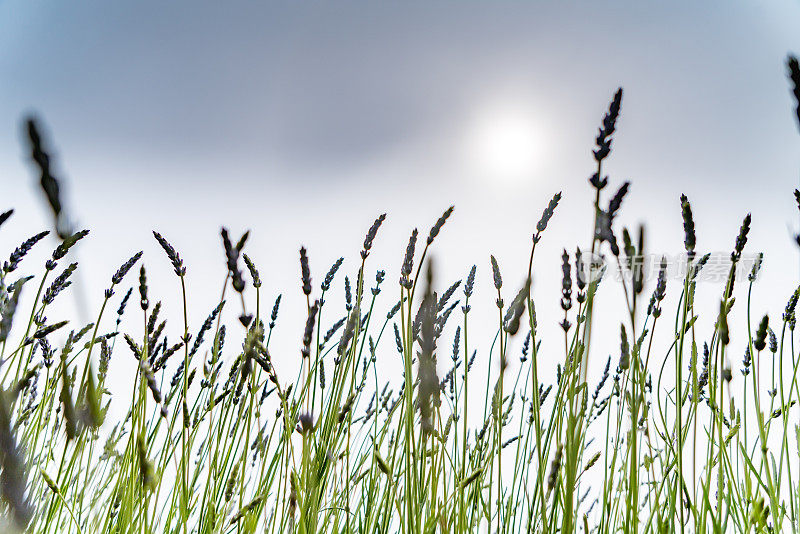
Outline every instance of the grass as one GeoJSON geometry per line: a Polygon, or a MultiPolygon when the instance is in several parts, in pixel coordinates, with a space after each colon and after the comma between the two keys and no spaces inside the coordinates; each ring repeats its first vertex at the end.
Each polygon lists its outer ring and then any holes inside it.
{"type": "MultiPolygon", "coordinates": [[[[46,234],[38,234],[15,249],[1,269],[0,488],[4,530],[32,532],[378,532],[799,532],[800,466],[798,411],[800,357],[794,343],[799,288],[788,288],[786,309],[768,316],[751,309],[751,296],[760,261],[741,275],[750,223],[747,215],[735,240],[712,329],[700,330],[695,295],[698,278],[710,257],[697,251],[691,203],[681,197],[685,239],[685,275],[668,283],[667,265],[661,261],[652,285],[646,273],[644,232],[616,228],[615,220],[628,190],[627,182],[610,195],[603,171],[622,104],[622,90],[616,92],[596,139],[593,176],[595,225],[588,248],[562,255],[562,295],[558,320],[563,337],[543,352],[530,280],[540,259],[534,254],[559,206],[560,192],[547,204],[533,232],[529,265],[515,266],[514,272],[528,273],[525,285],[508,288],[495,257],[489,257],[498,313],[492,339],[473,340],[471,318],[476,267],[464,270],[467,278],[438,293],[433,286],[432,248],[454,208],[447,209],[426,235],[412,231],[396,283],[368,261],[385,215],[378,217],[366,234],[357,272],[341,273],[342,261],[335,262],[319,287],[313,286],[306,249],[300,249],[301,285],[309,313],[278,323],[280,296],[274,305],[262,302],[262,281],[256,265],[245,252],[248,234],[234,242],[226,229],[221,230],[227,268],[219,301],[202,324],[189,324],[185,265],[178,251],[160,233],[153,233],[166,256],[151,261],[151,269],[173,268],[174,286],[161,300],[179,304],[183,320],[175,327],[160,318],[161,304],[152,294],[139,252],[115,271],[93,323],[77,328],[45,319],[50,305],[67,290],[77,266],[64,260],[88,233],[70,231],[35,121],[29,123],[31,148],[62,241],[37,276],[18,275],[19,264],[46,234]],[[620,319],[620,349],[601,377],[588,377],[588,362],[603,357],[591,352],[595,315],[616,312],[596,296],[599,284],[612,284],[608,270],[618,270],[626,301],[620,319]],[[280,327],[296,330],[301,370],[288,377],[270,354],[271,333],[280,327]],[[107,380],[109,366],[121,358],[136,358],[137,371],[128,391],[113,391],[107,380]],[[730,332],[746,333],[747,349],[740,371],[731,369],[730,332]],[[404,371],[400,378],[381,376],[381,360],[400,357],[404,371]],[[335,282],[346,287],[344,310],[326,303],[335,282]],[[542,376],[541,358],[559,361],[557,376],[542,376]],[[735,302],[747,310],[742,322],[728,322],[735,302]],[[111,402],[126,408],[120,421],[109,416],[111,402]],[[586,268],[594,254],[605,255],[601,269],[586,268]],[[665,308],[666,291],[680,295],[674,308],[665,308]],[[238,321],[223,322],[223,310],[234,308],[238,321]],[[472,372],[474,363],[489,368],[489,375],[472,372]],[[50,343],[70,329],[61,347],[50,343]],[[240,348],[225,339],[242,335],[240,348]],[[19,300],[23,286],[33,301],[19,300]]],[[[800,69],[790,60],[790,73],[799,99],[800,69]]]]}

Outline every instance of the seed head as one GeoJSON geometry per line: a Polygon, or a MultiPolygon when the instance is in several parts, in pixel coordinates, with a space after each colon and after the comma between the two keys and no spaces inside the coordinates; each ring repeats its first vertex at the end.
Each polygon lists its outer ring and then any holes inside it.
{"type": "Polygon", "coordinates": [[[348,312],[352,309],[352,296],[351,285],[349,277],[345,276],[345,305],[348,312]]]}
{"type": "Polygon", "coordinates": [[[165,252],[172,265],[177,276],[182,277],[186,274],[186,269],[180,256],[171,244],[167,242],[165,238],[161,236],[158,232],[153,231],[153,235],[165,252]]]}
{"type": "Polygon", "coordinates": [[[410,290],[412,286],[412,282],[410,279],[411,272],[413,268],[414,253],[418,234],[418,230],[415,228],[412,232],[406,250],[401,270],[400,285],[410,290]]]}
{"type": "Polygon", "coordinates": [[[502,279],[498,264],[496,258],[491,254],[490,259],[493,275],[493,279],[495,288],[499,291],[502,286],[502,279]]]}
{"type": "Polygon", "coordinates": [[[385,213],[379,216],[374,222],[368,231],[363,244],[363,250],[361,251],[361,255],[362,259],[366,259],[372,247],[373,242],[376,236],[378,230],[386,217],[385,213]]]}
{"type": "Polygon", "coordinates": [[[604,116],[602,125],[599,129],[596,139],[596,148],[593,152],[595,159],[600,162],[607,157],[611,150],[611,135],[616,131],[616,122],[618,118],[621,106],[622,94],[622,90],[620,87],[615,94],[610,104],[608,112],[604,116]]]}
{"type": "Polygon", "coordinates": [[[763,263],[763,253],[759,253],[756,257],[752,267],[751,272],[748,276],[748,280],[753,283],[757,278],[763,263]]]}
{"type": "Polygon", "coordinates": [[[755,349],[759,351],[763,350],[766,346],[766,340],[768,333],[768,316],[764,315],[758,326],[753,344],[755,349]]]}
{"type": "Polygon", "coordinates": [[[29,238],[19,245],[11,254],[8,261],[3,264],[3,272],[8,273],[13,272],[18,266],[21,261],[24,257],[31,249],[35,245],[42,239],[49,234],[48,230],[37,234],[29,238]]]}
{"type": "Polygon", "coordinates": [[[252,261],[247,254],[242,254],[243,259],[253,281],[253,286],[258,289],[262,284],[259,273],[255,265],[252,261]]]}
{"type": "Polygon", "coordinates": [[[533,237],[534,244],[539,241],[543,232],[546,228],[550,219],[551,219],[561,198],[561,192],[557,192],[552,198],[543,212],[541,217],[536,226],[536,232],[533,237]]]}
{"type": "MultiPolygon", "coordinates": [[[[244,291],[245,285],[241,270],[238,265],[238,261],[241,250],[238,245],[234,247],[230,240],[227,228],[223,227],[221,233],[228,271],[231,277],[232,286],[234,290],[240,293],[244,291]]],[[[247,232],[240,241],[242,247],[248,234],[247,232]]]]}
{"type": "Polygon", "coordinates": [[[731,262],[736,263],[740,258],[743,250],[746,244],[751,222],[751,216],[748,212],[744,219],[735,243],[735,248],[731,255],[731,262]]]}
{"type": "Polygon", "coordinates": [[[53,261],[57,261],[62,258],[67,254],[71,247],[75,245],[80,240],[89,234],[89,230],[84,229],[67,237],[57,246],[52,255],[53,261]]]}
{"type": "Polygon", "coordinates": [[[340,257],[331,267],[325,277],[321,286],[322,291],[327,291],[329,290],[335,275],[338,270],[341,266],[343,262],[344,258],[340,257]]]}
{"type": "Polygon", "coordinates": [[[557,448],[556,453],[551,463],[547,484],[548,484],[548,492],[552,490],[555,486],[557,481],[561,465],[562,456],[563,448],[560,443],[557,448]]]}
{"type": "Polygon", "coordinates": [[[720,303],[720,311],[718,323],[718,329],[720,342],[724,345],[728,345],[730,341],[729,334],[728,324],[727,319],[727,313],[728,311],[724,299],[720,303]]]}
{"type": "Polygon", "coordinates": [[[572,293],[572,284],[570,260],[568,252],[564,249],[562,255],[562,293],[561,306],[564,311],[571,309],[572,303],[571,299],[572,293]]]}
{"type": "Polygon", "coordinates": [[[621,354],[619,364],[619,370],[627,370],[630,365],[630,348],[625,327],[621,324],[620,329],[621,345],[620,343],[621,350],[621,354]]]}
{"type": "Polygon", "coordinates": [[[270,319],[269,327],[270,329],[274,328],[277,318],[281,299],[281,295],[279,294],[275,301],[271,312],[270,319]]]}
{"type": "Polygon", "coordinates": [[[15,210],[11,209],[0,214],[0,226],[6,222],[14,212],[14,211],[15,210]]]}
{"type": "Polygon", "coordinates": [[[310,355],[310,348],[316,317],[319,307],[319,302],[317,299],[309,309],[307,321],[305,326],[303,338],[303,347],[301,350],[302,357],[307,359],[310,355]]]}
{"type": "Polygon", "coordinates": [[[625,181],[612,198],[609,203],[608,212],[612,217],[616,215],[621,206],[622,202],[627,194],[629,190],[630,186],[630,182],[625,181]]]}
{"type": "Polygon", "coordinates": [[[300,250],[301,276],[303,293],[307,296],[309,296],[311,292],[312,288],[311,283],[311,277],[308,258],[307,253],[305,247],[301,247],[300,250]]]}
{"type": "Polygon", "coordinates": [[[787,64],[788,72],[792,87],[792,91],[795,99],[796,113],[799,127],[800,125],[800,65],[796,57],[790,55],[787,59],[787,64]]]}
{"type": "Polygon", "coordinates": [[[742,362],[744,367],[741,371],[744,376],[747,376],[750,372],[751,359],[751,355],[749,347],[746,347],[744,356],[742,362]]]}
{"type": "Polygon", "coordinates": [[[464,287],[464,293],[466,298],[468,298],[472,295],[473,291],[476,271],[476,267],[477,266],[473,265],[468,275],[467,280],[464,287]]]}
{"type": "Polygon", "coordinates": [[[51,166],[50,157],[43,145],[36,119],[30,116],[26,121],[31,150],[31,158],[39,168],[40,174],[40,184],[46,199],[52,210],[57,234],[63,240],[71,234],[70,224],[66,216],[61,197],[59,180],[53,176],[51,166]]]}
{"type": "Polygon", "coordinates": [[[143,253],[140,251],[133,256],[128,260],[116,271],[112,277],[112,286],[120,284],[122,280],[125,276],[130,270],[138,261],[141,257],[143,253]]]}
{"type": "Polygon", "coordinates": [[[590,185],[599,191],[603,189],[607,186],[608,182],[608,176],[601,178],[599,173],[594,173],[589,179],[590,185]]]}
{"type": "Polygon", "coordinates": [[[431,229],[429,235],[427,239],[427,245],[432,244],[434,240],[447,220],[450,216],[454,210],[454,206],[450,206],[437,221],[431,229]]]}
{"type": "Polygon", "coordinates": [[[149,303],[147,295],[147,287],[146,272],[143,264],[140,269],[139,282],[140,303],[142,310],[147,310],[149,303]]]}
{"type": "Polygon", "coordinates": [[[42,300],[44,304],[51,304],[57,295],[62,291],[71,285],[70,277],[77,267],[77,263],[72,263],[60,274],[56,278],[47,290],[46,290],[42,300]]]}
{"type": "Polygon", "coordinates": [[[681,198],[681,207],[685,237],[684,241],[686,250],[690,260],[695,256],[696,239],[695,228],[691,206],[686,195],[682,193],[681,198]]]}

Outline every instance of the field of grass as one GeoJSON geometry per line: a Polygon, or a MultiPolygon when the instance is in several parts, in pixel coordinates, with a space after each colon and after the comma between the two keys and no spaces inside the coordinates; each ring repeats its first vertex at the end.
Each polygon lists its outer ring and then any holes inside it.
{"type": "MultiPolygon", "coordinates": [[[[148,268],[174,270],[173,291],[154,296],[139,252],[110,274],[102,305],[89,325],[47,321],[48,306],[68,292],[77,266],[66,258],[89,232],[67,229],[45,145],[33,120],[28,126],[31,155],[38,168],[61,242],[41,270],[22,262],[46,233],[37,234],[14,249],[0,271],[0,491],[3,532],[196,532],[406,532],[800,532],[800,385],[794,337],[799,290],[787,283],[785,308],[766,315],[749,304],[761,257],[742,271],[751,219],[747,214],[733,243],[711,329],[700,329],[694,289],[711,256],[697,249],[691,202],[681,197],[685,239],[684,272],[679,279],[668,276],[666,261],[657,261],[653,279],[648,279],[643,233],[615,225],[629,185],[612,188],[603,172],[623,100],[619,90],[604,117],[594,147],[595,230],[590,244],[574,253],[564,250],[559,315],[537,318],[558,323],[563,337],[542,354],[531,281],[537,263],[536,248],[556,219],[561,193],[542,203],[543,213],[531,236],[529,264],[512,268],[528,275],[523,287],[508,287],[493,255],[483,265],[464,268],[464,279],[444,288],[433,287],[433,248],[453,209],[447,209],[426,234],[413,230],[403,253],[399,280],[389,280],[369,256],[385,216],[379,216],[366,233],[357,272],[343,272],[341,259],[314,285],[306,251],[300,250],[300,288],[307,302],[307,317],[281,317],[279,301],[262,303],[262,278],[247,253],[247,238],[221,233],[228,268],[219,302],[202,324],[188,324],[185,262],[165,234],[153,233],[165,256],[150,260],[148,268]],[[470,313],[477,269],[491,270],[496,296],[496,318],[491,339],[474,340],[470,313]],[[620,352],[607,360],[603,376],[588,376],[588,361],[608,356],[592,353],[592,325],[598,313],[619,315],[620,352]],[[300,373],[288,377],[269,352],[274,328],[295,330],[300,373]],[[122,358],[135,358],[138,370],[126,392],[107,384],[108,368],[122,358]],[[627,307],[620,313],[595,296],[599,284],[622,283],[627,307]],[[165,324],[160,302],[179,302],[184,316],[178,324],[165,324]],[[745,357],[728,352],[731,332],[746,333],[745,357]],[[384,376],[381,360],[401,359],[403,376],[384,376]],[[557,376],[543,376],[539,366],[541,357],[559,361],[557,376]],[[343,310],[325,303],[335,286],[346,294],[343,310]],[[727,321],[733,305],[746,309],[746,321],[727,321]],[[664,305],[667,291],[680,296],[674,309],[664,305]],[[110,403],[124,407],[122,419],[111,418],[110,403]],[[475,360],[477,344],[491,351],[475,360]],[[491,370],[488,376],[472,369],[476,363],[491,370]],[[731,381],[745,384],[732,395],[731,381]]],[[[792,58],[788,63],[794,95],[800,102],[800,68],[792,58]]]]}

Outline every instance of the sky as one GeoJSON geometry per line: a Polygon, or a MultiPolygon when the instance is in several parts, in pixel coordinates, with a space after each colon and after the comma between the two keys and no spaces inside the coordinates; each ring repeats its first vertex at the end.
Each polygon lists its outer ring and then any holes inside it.
{"type": "MultiPolygon", "coordinates": [[[[219,298],[225,271],[218,229],[225,224],[235,236],[250,228],[247,251],[262,271],[264,303],[283,293],[283,323],[276,335],[274,356],[286,366],[296,365],[305,312],[297,249],[307,246],[316,288],[335,259],[344,255],[347,273],[354,275],[364,234],[378,213],[388,213],[367,269],[387,269],[383,310],[395,303],[400,262],[412,227],[424,234],[448,205],[456,208],[434,246],[438,285],[444,288],[478,264],[475,322],[487,332],[475,348],[487,353],[495,325],[489,254],[497,256],[511,298],[524,279],[534,226],[551,195],[563,190],[563,200],[538,250],[533,286],[545,332],[557,333],[561,249],[588,245],[592,230],[591,150],[597,128],[617,87],[624,87],[622,113],[607,166],[612,191],[627,179],[633,183],[618,221],[622,225],[646,224],[649,252],[674,255],[683,249],[679,195],[687,194],[694,208],[700,251],[730,251],[744,214],[754,215],[749,252],[764,251],[766,259],[753,308],[778,314],[797,282],[800,262],[792,237],[800,218],[791,193],[800,181],[800,137],[784,68],[787,52],[800,53],[800,1],[750,2],[366,2],[73,2],[0,1],[0,172],[4,206],[17,211],[0,233],[3,251],[50,224],[23,141],[22,119],[32,113],[42,119],[74,223],[93,232],[77,251],[86,316],[95,316],[111,274],[131,254],[142,249],[151,282],[172,318],[179,312],[177,280],[149,232],[160,230],[187,260],[191,323],[197,328],[219,298]]],[[[615,351],[620,314],[598,318],[599,350],[615,351]]],[[[35,273],[55,239],[26,259],[25,267],[35,273]]],[[[605,283],[600,293],[621,311],[621,288],[605,283]]],[[[719,297],[719,287],[711,284],[697,292],[710,303],[719,297]]],[[[75,301],[66,298],[51,319],[69,316],[75,301]]],[[[561,357],[553,340],[552,364],[561,357]]]]}

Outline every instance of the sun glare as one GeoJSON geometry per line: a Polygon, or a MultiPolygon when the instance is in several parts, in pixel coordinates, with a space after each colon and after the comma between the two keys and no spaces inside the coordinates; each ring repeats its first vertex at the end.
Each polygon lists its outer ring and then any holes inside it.
{"type": "Polygon", "coordinates": [[[494,182],[519,183],[530,179],[540,156],[541,141],[535,116],[531,111],[523,106],[504,105],[487,108],[484,112],[477,116],[471,131],[469,147],[472,162],[482,178],[494,182]]]}

